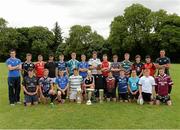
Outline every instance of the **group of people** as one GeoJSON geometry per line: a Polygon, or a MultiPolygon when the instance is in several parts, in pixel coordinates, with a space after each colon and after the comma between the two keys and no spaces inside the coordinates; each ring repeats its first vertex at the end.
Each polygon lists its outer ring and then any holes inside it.
{"type": "Polygon", "coordinates": [[[160,50],[160,57],[156,59],[155,63],[151,62],[151,58],[148,54],[145,58],[145,63],[141,63],[141,56],[136,54],[134,63],[130,62],[130,54],[125,52],[124,56],[124,60],[121,62],[118,61],[118,55],[113,55],[112,59],[114,60],[111,62],[108,61],[108,56],[104,54],[101,61],[97,56],[97,52],[95,50],[92,55],[92,58],[87,61],[86,59],[86,55],[82,54],[81,57],[81,61],[76,60],[76,52],[71,53],[71,60],[65,62],[63,53],[59,55],[59,60],[54,62],[54,56],[49,54],[49,59],[47,62],[43,61],[43,56],[38,54],[38,62],[31,62],[32,56],[30,53],[26,54],[26,61],[22,63],[20,59],[16,58],[16,50],[10,50],[10,58],[7,59],[6,63],[9,71],[8,76],[8,85],[9,101],[10,105],[21,104],[20,97],[20,91],[22,86],[24,94],[24,102],[26,106],[35,105],[39,103],[47,103],[50,99],[50,104],[54,106],[54,102],[63,104],[67,99],[71,102],[75,102],[82,103],[88,101],[91,103],[91,101],[95,102],[104,101],[111,102],[109,101],[132,102],[136,101],[141,104],[141,101],[146,102],[152,105],[153,104],[159,105],[160,103],[164,103],[168,105],[173,105],[170,96],[173,83],[169,74],[170,60],[169,58],[165,56],[165,50],[160,50]],[[21,80],[21,74],[22,76],[22,83],[21,80]]]}

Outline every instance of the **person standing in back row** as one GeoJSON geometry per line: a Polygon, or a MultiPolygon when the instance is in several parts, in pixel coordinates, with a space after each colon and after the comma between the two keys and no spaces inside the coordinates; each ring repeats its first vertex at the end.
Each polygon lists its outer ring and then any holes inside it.
{"type": "Polygon", "coordinates": [[[16,51],[12,49],[11,51],[10,49],[10,59],[9,57],[6,61],[6,64],[8,68],[9,71],[8,76],[8,90],[9,98],[9,102],[11,106],[14,106],[16,102],[17,103],[20,104],[21,103],[20,100],[20,85],[21,87],[20,82],[21,82],[20,79],[20,71],[22,67],[21,62],[21,60],[17,58],[16,57],[16,51]]]}
{"type": "Polygon", "coordinates": [[[170,62],[170,58],[166,57],[165,54],[166,54],[165,50],[161,50],[160,53],[160,57],[156,59],[155,64],[157,69],[160,70],[158,69],[164,67],[165,69],[165,74],[170,75],[169,71],[171,60],[170,62]]]}

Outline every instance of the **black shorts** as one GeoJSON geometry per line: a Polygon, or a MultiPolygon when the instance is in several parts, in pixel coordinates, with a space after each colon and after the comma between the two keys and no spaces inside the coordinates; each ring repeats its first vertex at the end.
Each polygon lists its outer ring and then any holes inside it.
{"type": "Polygon", "coordinates": [[[107,98],[116,98],[116,88],[113,88],[111,91],[107,90],[107,95],[106,93],[107,98]]]}
{"type": "Polygon", "coordinates": [[[165,96],[158,96],[160,95],[156,96],[156,100],[158,100],[163,103],[168,103],[166,102],[171,100],[169,95],[165,96]]]}
{"type": "Polygon", "coordinates": [[[122,100],[128,100],[128,93],[119,93],[119,99],[122,100]]]}
{"type": "Polygon", "coordinates": [[[43,96],[46,97],[50,97],[49,91],[45,91],[47,92],[43,92],[43,96]]]}
{"type": "MultiPolygon", "coordinates": [[[[131,100],[136,99],[138,99],[139,95],[139,91],[135,94],[137,95],[133,95],[132,93],[129,93],[129,97],[131,100]]],[[[133,92],[134,92],[134,91],[133,90],[133,92]]]]}
{"type": "Polygon", "coordinates": [[[26,103],[32,103],[33,105],[34,102],[38,102],[38,96],[36,95],[27,95],[26,93],[25,98],[26,103]]]}
{"type": "Polygon", "coordinates": [[[145,102],[151,102],[152,101],[151,96],[153,94],[149,93],[142,92],[142,97],[145,102]]]}
{"type": "Polygon", "coordinates": [[[61,92],[61,100],[62,99],[66,99],[67,95],[67,90],[66,90],[64,95],[62,92],[62,91],[58,90],[56,90],[61,92]]]}

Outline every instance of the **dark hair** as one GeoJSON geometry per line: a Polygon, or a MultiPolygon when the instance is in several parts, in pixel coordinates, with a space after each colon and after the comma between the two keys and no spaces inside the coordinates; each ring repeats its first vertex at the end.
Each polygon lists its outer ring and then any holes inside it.
{"type": "Polygon", "coordinates": [[[78,68],[74,68],[73,71],[78,71],[78,68]]]}
{"type": "Polygon", "coordinates": [[[141,58],[141,56],[140,55],[136,55],[135,58],[136,59],[137,58],[141,58]]]}
{"type": "Polygon", "coordinates": [[[26,56],[32,56],[32,54],[31,53],[27,53],[26,56]]]}
{"type": "Polygon", "coordinates": [[[92,53],[97,55],[97,52],[96,51],[92,51],[94,52],[92,53]]]}
{"type": "Polygon", "coordinates": [[[16,52],[16,50],[14,49],[9,50],[10,54],[12,52],[16,52]]]}

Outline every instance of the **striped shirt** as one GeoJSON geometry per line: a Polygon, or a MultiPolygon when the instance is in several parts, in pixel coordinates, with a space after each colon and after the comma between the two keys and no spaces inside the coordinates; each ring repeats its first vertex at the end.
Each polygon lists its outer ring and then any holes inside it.
{"type": "Polygon", "coordinates": [[[76,90],[77,88],[81,88],[81,85],[83,81],[82,75],[81,77],[80,75],[76,76],[73,75],[69,77],[70,88],[76,90]]]}

